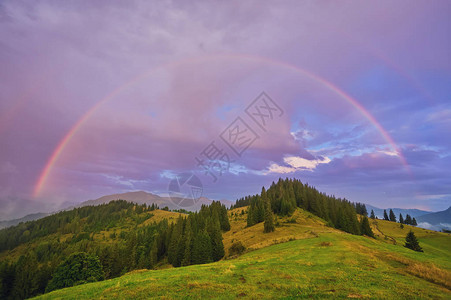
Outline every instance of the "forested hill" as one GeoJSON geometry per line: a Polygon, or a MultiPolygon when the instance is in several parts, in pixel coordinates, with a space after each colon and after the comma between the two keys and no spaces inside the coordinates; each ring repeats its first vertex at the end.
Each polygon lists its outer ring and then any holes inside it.
{"type": "Polygon", "coordinates": [[[310,212],[323,219],[332,227],[354,234],[363,234],[373,236],[366,217],[368,213],[364,204],[358,203],[353,203],[345,199],[338,198],[321,193],[315,188],[301,182],[300,180],[288,178],[284,180],[280,179],[276,184],[274,181],[267,191],[263,188],[261,194],[242,198],[237,201],[233,208],[245,206],[249,206],[247,223],[249,227],[260,222],[271,222],[271,215],[266,210],[281,216],[291,215],[297,207],[298,207],[310,212]],[[359,223],[357,213],[364,216],[359,223]]]}
{"type": "Polygon", "coordinates": [[[208,206],[202,206],[199,212],[187,214],[160,210],[156,206],[138,205],[122,200],[96,206],[88,206],[62,212],[34,221],[23,223],[17,226],[0,230],[0,299],[21,299],[67,286],[116,277],[136,269],[150,269],[170,263],[176,266],[210,262],[220,260],[224,255],[224,248],[222,244],[222,232],[230,229],[226,207],[217,201],[208,206]],[[84,266],[79,272],[70,271],[75,266],[84,266]],[[68,280],[67,274],[72,274],[68,280]]]}
{"type": "MultiPolygon", "coordinates": [[[[69,211],[64,211],[35,221],[23,223],[17,226],[0,230],[0,298],[23,298],[69,286],[116,277],[135,269],[152,269],[170,264],[175,267],[212,262],[222,259],[225,253],[222,234],[230,230],[229,218],[227,208],[219,202],[213,202],[209,205],[203,205],[198,212],[184,213],[159,210],[156,205],[137,204],[120,200],[101,205],[80,207],[69,211]],[[83,266],[82,270],[76,272],[72,269],[83,266]]],[[[261,194],[246,197],[237,201],[234,207],[247,206],[247,228],[264,221],[264,233],[276,230],[275,216],[283,217],[292,215],[296,208],[301,208],[323,219],[327,225],[353,234],[374,236],[366,216],[367,212],[364,205],[329,196],[295,179],[280,179],[277,183],[273,183],[267,190],[263,188],[261,194]],[[359,222],[358,213],[363,215],[359,222]]]]}

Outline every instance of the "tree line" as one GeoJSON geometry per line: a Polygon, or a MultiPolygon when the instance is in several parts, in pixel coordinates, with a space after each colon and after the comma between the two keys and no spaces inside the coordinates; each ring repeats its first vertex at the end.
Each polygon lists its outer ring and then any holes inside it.
{"type": "Polygon", "coordinates": [[[29,245],[28,251],[16,260],[6,257],[0,264],[0,299],[23,299],[50,291],[55,289],[86,282],[113,278],[135,269],[154,268],[161,264],[169,263],[176,267],[184,265],[205,263],[220,260],[224,255],[224,247],[222,243],[222,232],[231,230],[226,207],[219,202],[214,202],[208,206],[202,206],[199,212],[182,215],[171,224],[166,218],[159,222],[144,222],[153,216],[152,212],[157,206],[138,205],[120,200],[97,206],[84,207],[58,213],[40,220],[29,222],[0,231],[0,239],[7,244],[0,243],[2,250],[8,250],[25,243],[29,245]],[[100,232],[112,228],[103,239],[95,235],[100,232]],[[83,264],[88,267],[73,272],[75,267],[83,264]],[[86,278],[79,274],[87,274],[86,278]]]}
{"type": "MultiPolygon", "coordinates": [[[[399,215],[399,219],[398,219],[400,224],[405,224],[409,225],[416,226],[418,225],[416,220],[413,216],[413,218],[408,214],[407,213],[405,219],[402,214],[401,212],[399,215]]],[[[397,222],[397,219],[395,214],[391,208],[388,215],[386,210],[384,210],[383,217],[384,220],[393,222],[397,222]]],[[[370,218],[374,219],[378,218],[375,215],[373,210],[371,210],[370,218]]]]}
{"type": "Polygon", "coordinates": [[[263,222],[268,225],[269,231],[273,230],[273,225],[271,227],[272,213],[281,216],[290,216],[294,211],[298,207],[310,212],[326,221],[329,226],[339,229],[352,234],[374,236],[369,224],[365,205],[360,203],[355,204],[345,199],[338,198],[321,193],[315,188],[301,182],[300,180],[287,178],[284,180],[280,178],[277,183],[273,182],[267,191],[263,188],[261,193],[256,195],[245,197],[237,200],[234,208],[248,205],[247,226],[252,226],[258,223],[263,222]],[[362,216],[359,221],[357,214],[357,210],[362,216]]]}

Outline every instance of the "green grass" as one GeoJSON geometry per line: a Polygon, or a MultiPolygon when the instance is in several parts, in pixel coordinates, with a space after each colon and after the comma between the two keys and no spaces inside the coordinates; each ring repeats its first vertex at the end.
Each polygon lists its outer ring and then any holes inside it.
{"type": "Polygon", "coordinates": [[[414,229],[425,252],[421,253],[412,251],[402,246],[403,239],[409,228],[398,229],[399,225],[377,220],[380,235],[387,235],[394,238],[396,244],[390,239],[381,238],[375,239],[323,230],[314,237],[310,235],[298,240],[272,245],[247,253],[240,257],[210,264],[151,271],[136,271],[115,279],[63,289],[41,296],[41,299],[81,299],[100,298],[107,299],[118,298],[122,299],[175,298],[217,298],[230,299],[239,297],[257,299],[284,298],[312,298],[316,299],[333,298],[423,299],[451,299],[451,239],[450,235],[414,229]]]}

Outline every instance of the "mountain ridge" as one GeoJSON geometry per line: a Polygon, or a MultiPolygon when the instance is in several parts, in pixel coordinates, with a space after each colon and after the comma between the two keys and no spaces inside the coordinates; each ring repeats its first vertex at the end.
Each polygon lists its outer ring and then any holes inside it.
{"type": "Polygon", "coordinates": [[[390,209],[392,209],[395,214],[395,215],[398,220],[400,212],[404,217],[408,214],[412,217],[416,218],[423,215],[427,214],[434,213],[434,212],[417,209],[412,209],[394,208],[381,208],[373,206],[369,204],[365,204],[369,216],[371,212],[371,210],[374,210],[375,215],[380,219],[384,218],[383,217],[383,211],[386,210],[388,215],[390,209]]]}
{"type": "MultiPolygon", "coordinates": [[[[92,205],[98,205],[102,204],[107,203],[113,200],[124,200],[135,203],[140,204],[146,204],[148,205],[155,204],[162,208],[166,206],[171,210],[183,208],[195,211],[199,210],[202,205],[207,205],[214,201],[206,197],[202,197],[198,198],[196,203],[190,207],[183,207],[176,205],[170,197],[165,197],[161,196],[148,192],[140,190],[141,191],[134,191],[130,192],[113,194],[100,197],[96,199],[90,200],[85,201],[76,206],[77,207],[92,205]]],[[[233,203],[231,200],[217,200],[228,207],[230,207],[233,203]]]]}
{"type": "Polygon", "coordinates": [[[450,230],[451,226],[451,205],[449,208],[443,211],[436,212],[424,215],[418,217],[417,220],[419,222],[419,225],[423,225],[427,226],[427,224],[420,224],[421,223],[427,223],[440,229],[440,227],[445,227],[450,230]]]}
{"type": "MultiPolygon", "coordinates": [[[[181,207],[176,204],[168,197],[164,197],[148,192],[140,190],[141,191],[136,191],[106,195],[99,197],[99,198],[87,200],[75,205],[72,205],[60,210],[46,213],[42,212],[28,214],[22,217],[8,220],[0,220],[0,229],[18,225],[22,222],[33,221],[50,215],[58,212],[91,205],[99,205],[108,203],[114,200],[124,200],[130,202],[136,203],[141,205],[144,204],[150,205],[155,204],[162,208],[167,207],[171,210],[183,208],[187,210],[198,211],[202,205],[209,205],[214,201],[206,197],[200,197],[193,207],[181,207]]],[[[227,207],[229,207],[235,202],[223,199],[219,201],[227,207]]]]}

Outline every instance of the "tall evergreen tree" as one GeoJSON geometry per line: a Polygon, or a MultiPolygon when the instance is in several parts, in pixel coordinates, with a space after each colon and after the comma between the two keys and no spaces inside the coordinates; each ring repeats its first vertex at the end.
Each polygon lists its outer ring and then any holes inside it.
{"type": "Polygon", "coordinates": [[[404,219],[401,213],[400,212],[399,219],[399,223],[403,224],[404,223],[404,219]]]}
{"type": "Polygon", "coordinates": [[[384,210],[384,220],[390,221],[389,220],[389,218],[387,214],[386,210],[384,210]]]}
{"type": "Polygon", "coordinates": [[[221,230],[224,231],[229,231],[231,227],[230,224],[229,219],[227,213],[227,208],[224,206],[226,205],[221,205],[221,211],[220,218],[221,230]]]}
{"type": "Polygon", "coordinates": [[[375,219],[375,215],[373,210],[371,210],[371,214],[370,217],[371,219],[375,219]]]}
{"type": "Polygon", "coordinates": [[[271,208],[271,204],[267,195],[264,187],[263,186],[261,196],[262,194],[262,201],[264,201],[265,205],[265,214],[264,229],[264,233],[267,233],[272,232],[275,230],[274,219],[273,214],[271,208]]]}
{"type": "Polygon", "coordinates": [[[374,237],[374,234],[370,226],[368,218],[365,216],[363,216],[360,223],[360,230],[362,235],[366,235],[372,237],[374,237]]]}
{"type": "Polygon", "coordinates": [[[392,209],[390,209],[389,216],[390,221],[395,222],[396,222],[396,217],[392,209]]]}
{"type": "Polygon", "coordinates": [[[137,232],[133,231],[128,234],[127,241],[127,251],[128,255],[126,256],[127,258],[127,267],[126,265],[127,270],[132,270],[135,268],[137,259],[137,240],[136,233],[137,232]]]}
{"type": "Polygon", "coordinates": [[[412,220],[412,224],[413,226],[417,226],[418,225],[416,220],[414,217],[412,220]]]}
{"type": "Polygon", "coordinates": [[[183,243],[183,218],[180,216],[177,221],[173,228],[173,229],[168,247],[168,262],[174,266],[180,266],[181,263],[181,259],[179,254],[180,248],[180,244],[183,243]]]}
{"type": "Polygon", "coordinates": [[[196,235],[193,241],[193,247],[191,260],[193,264],[202,264],[212,262],[212,258],[211,256],[212,252],[211,245],[211,241],[209,236],[205,229],[204,229],[196,235]]]}
{"type": "Polygon", "coordinates": [[[254,218],[253,213],[254,215],[254,212],[251,204],[249,207],[248,205],[247,214],[247,227],[249,227],[255,225],[254,218]]]}
{"type": "Polygon", "coordinates": [[[187,266],[191,264],[191,260],[192,242],[192,234],[191,221],[190,217],[188,217],[185,228],[185,235],[184,233],[185,239],[185,250],[183,259],[181,263],[182,266],[187,266]]]}
{"type": "Polygon", "coordinates": [[[423,252],[422,248],[421,248],[417,239],[413,231],[411,229],[408,234],[406,236],[406,241],[404,246],[415,251],[422,252],[423,252]]]}
{"type": "Polygon", "coordinates": [[[359,214],[366,216],[368,215],[368,214],[365,204],[361,203],[357,203],[359,202],[355,203],[355,205],[356,213],[359,214]]]}
{"type": "Polygon", "coordinates": [[[412,219],[410,215],[408,214],[407,213],[405,220],[404,219],[404,224],[412,225],[412,219]]]}
{"type": "Polygon", "coordinates": [[[209,232],[211,243],[211,257],[213,261],[217,261],[224,257],[225,252],[223,243],[222,238],[219,221],[213,217],[213,218],[210,219],[209,232]]]}
{"type": "Polygon", "coordinates": [[[367,217],[368,216],[368,212],[365,204],[362,204],[362,215],[363,215],[367,217]]]}
{"type": "Polygon", "coordinates": [[[154,241],[153,241],[149,256],[150,256],[150,262],[149,264],[152,269],[154,269],[157,264],[158,260],[158,243],[157,238],[154,238],[154,241]]]}

